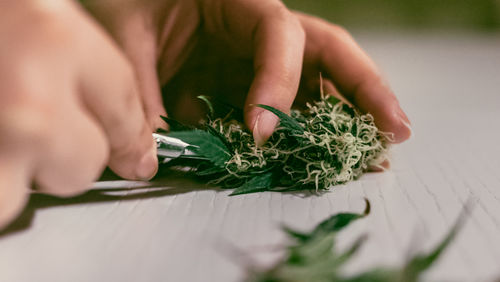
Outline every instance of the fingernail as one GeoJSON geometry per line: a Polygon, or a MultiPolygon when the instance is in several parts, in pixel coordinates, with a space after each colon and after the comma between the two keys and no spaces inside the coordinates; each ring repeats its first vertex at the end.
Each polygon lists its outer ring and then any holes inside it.
{"type": "Polygon", "coordinates": [[[279,120],[277,116],[272,113],[268,111],[262,111],[258,116],[254,125],[253,130],[253,136],[257,146],[263,145],[272,134],[277,126],[279,120]]]}
{"type": "Polygon", "coordinates": [[[371,172],[380,172],[385,171],[391,168],[391,163],[389,159],[386,159],[381,163],[375,166],[374,165],[370,166],[368,170],[371,172]]]}
{"type": "Polygon", "coordinates": [[[158,170],[158,161],[156,152],[156,148],[155,146],[152,150],[148,150],[148,152],[143,156],[139,162],[137,167],[136,168],[136,175],[137,179],[142,180],[149,180],[155,176],[158,170]]]}
{"type": "Polygon", "coordinates": [[[400,142],[404,141],[408,139],[412,136],[413,132],[410,122],[407,116],[402,110],[403,109],[399,109],[398,112],[398,116],[400,120],[400,121],[404,126],[406,129],[406,131],[405,132],[401,132],[398,137],[399,137],[397,141],[400,142]]]}

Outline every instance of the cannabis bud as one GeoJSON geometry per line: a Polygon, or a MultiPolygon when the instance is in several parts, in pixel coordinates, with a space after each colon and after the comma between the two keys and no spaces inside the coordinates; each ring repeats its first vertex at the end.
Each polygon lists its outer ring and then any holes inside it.
{"type": "Polygon", "coordinates": [[[371,114],[362,114],[349,105],[332,96],[323,97],[318,101],[308,105],[304,111],[292,110],[290,116],[270,106],[256,105],[270,111],[280,118],[280,124],[267,143],[261,146],[256,145],[250,132],[244,127],[243,123],[227,115],[223,118],[219,117],[212,117],[205,121],[202,129],[181,130],[173,131],[168,134],[193,145],[192,150],[207,159],[196,164],[194,168],[197,175],[225,188],[235,188],[232,195],[266,191],[285,191],[311,189],[325,190],[335,185],[344,183],[357,178],[370,167],[378,166],[386,159],[389,135],[378,130],[371,114]]]}

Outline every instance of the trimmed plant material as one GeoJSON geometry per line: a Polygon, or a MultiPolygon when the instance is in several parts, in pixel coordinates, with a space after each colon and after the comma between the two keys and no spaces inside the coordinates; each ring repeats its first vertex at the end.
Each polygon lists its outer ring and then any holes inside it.
{"type": "Polygon", "coordinates": [[[249,270],[247,282],[307,282],[311,281],[320,282],[412,282],[421,281],[421,275],[432,266],[455,237],[464,218],[463,214],[452,229],[436,247],[428,253],[415,255],[411,258],[402,267],[384,268],[377,268],[358,274],[350,276],[344,275],[342,271],[344,265],[355,255],[365,242],[366,236],[359,237],[345,252],[340,252],[335,249],[336,234],[351,223],[368,215],[370,206],[367,200],[367,208],[363,214],[349,213],[340,213],[332,216],[322,222],[311,232],[299,232],[287,227],[282,228],[292,241],[286,248],[286,255],[269,269],[259,269],[253,268],[249,270]]]}
{"type": "MultiPolygon", "coordinates": [[[[170,132],[170,136],[178,138],[192,145],[191,149],[209,160],[199,162],[193,167],[197,175],[225,188],[235,188],[232,195],[266,191],[283,191],[313,189],[317,191],[328,189],[335,185],[345,183],[357,178],[370,167],[381,165],[387,156],[388,135],[378,130],[371,114],[362,114],[342,101],[330,96],[323,97],[318,101],[308,105],[304,111],[292,110],[290,116],[268,105],[256,105],[280,117],[280,124],[267,143],[261,146],[256,146],[251,133],[231,113],[221,117],[210,116],[202,125],[200,129],[177,130],[170,132]]],[[[212,110],[212,105],[207,99],[203,98],[212,110]]],[[[175,122],[175,128],[179,129],[179,124],[175,122]]],[[[168,118],[166,122],[173,123],[168,118]]]]}

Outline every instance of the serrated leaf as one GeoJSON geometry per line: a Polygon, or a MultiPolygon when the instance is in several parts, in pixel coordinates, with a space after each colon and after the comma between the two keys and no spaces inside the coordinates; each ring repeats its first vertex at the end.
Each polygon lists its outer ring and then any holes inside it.
{"type": "Polygon", "coordinates": [[[273,174],[271,172],[259,175],[258,175],[251,178],[251,179],[241,186],[235,189],[234,190],[230,195],[230,196],[260,192],[269,190],[272,186],[273,178],[273,174]]]}
{"type": "Polygon", "coordinates": [[[290,247],[290,255],[289,262],[295,263],[306,264],[313,263],[318,260],[321,260],[326,257],[332,254],[334,243],[335,233],[331,232],[332,233],[326,233],[321,236],[312,237],[305,243],[290,247]]]}
{"type": "Polygon", "coordinates": [[[227,138],[221,133],[214,128],[209,126],[207,127],[206,128],[207,132],[208,132],[213,135],[219,138],[224,144],[228,149],[228,150],[232,150],[230,142],[228,142],[227,138]]]}
{"type": "Polygon", "coordinates": [[[302,232],[298,231],[287,226],[282,226],[282,230],[289,236],[303,242],[308,240],[310,237],[311,236],[310,233],[302,232]]]}
{"type": "Polygon", "coordinates": [[[190,149],[201,156],[205,157],[212,163],[217,167],[224,168],[226,163],[232,156],[230,152],[223,142],[217,137],[205,131],[194,129],[196,130],[184,131],[173,131],[167,135],[179,139],[191,145],[190,149]]]}
{"type": "Polygon", "coordinates": [[[334,278],[339,275],[340,267],[352,257],[366,240],[366,236],[362,236],[353,243],[348,250],[339,255],[333,250],[335,243],[335,232],[318,237],[313,241],[298,245],[300,252],[293,253],[294,247],[290,248],[291,255],[295,255],[295,257],[290,256],[286,263],[277,268],[276,272],[280,277],[280,281],[340,281],[334,278]]]}
{"type": "Polygon", "coordinates": [[[342,213],[336,214],[330,217],[318,224],[314,230],[308,233],[297,231],[291,228],[287,227],[283,228],[286,233],[292,237],[300,241],[304,242],[308,241],[317,236],[321,236],[321,234],[325,234],[339,231],[347,226],[352,222],[356,220],[364,217],[369,214],[371,207],[369,201],[365,199],[366,206],[363,214],[349,213],[342,213]]]}
{"type": "Polygon", "coordinates": [[[337,267],[343,264],[349,260],[353,255],[357,253],[360,248],[364,243],[366,241],[367,237],[368,236],[364,235],[358,238],[350,247],[350,248],[340,255],[338,256],[336,265],[337,267]]]}
{"type": "Polygon", "coordinates": [[[454,226],[445,237],[433,250],[426,254],[418,254],[414,256],[410,260],[402,269],[392,268],[378,268],[350,278],[343,279],[342,281],[351,282],[415,282],[420,281],[421,275],[431,267],[439,258],[443,252],[450,244],[456,236],[465,219],[464,212],[462,212],[454,226]]]}
{"type": "Polygon", "coordinates": [[[304,128],[294,119],[288,115],[273,107],[265,105],[259,104],[257,106],[267,110],[271,112],[277,116],[280,120],[280,125],[285,129],[289,130],[294,134],[300,134],[304,132],[304,128]]]}
{"type": "Polygon", "coordinates": [[[417,281],[418,277],[432,265],[440,256],[453,240],[456,236],[462,224],[464,215],[461,215],[455,224],[449,232],[441,242],[431,251],[427,254],[417,255],[412,258],[405,267],[403,271],[403,276],[405,279],[405,281],[417,281]]]}

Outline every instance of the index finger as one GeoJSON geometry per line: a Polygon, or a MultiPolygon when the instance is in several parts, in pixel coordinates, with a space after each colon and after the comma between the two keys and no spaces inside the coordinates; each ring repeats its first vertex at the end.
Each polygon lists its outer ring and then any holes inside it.
{"type": "MultiPolygon", "coordinates": [[[[300,23],[292,13],[279,1],[241,0],[237,1],[224,1],[220,23],[225,21],[226,25],[219,26],[216,19],[212,33],[226,33],[228,37],[237,42],[239,48],[253,56],[254,76],[245,104],[245,122],[249,129],[253,131],[254,138],[257,144],[263,144],[273,132],[278,122],[278,118],[273,114],[253,105],[260,104],[265,104],[276,108],[284,112],[288,112],[296,96],[302,69],[305,35],[300,23]]],[[[215,10],[204,15],[210,17],[209,13],[217,14],[215,10]]],[[[211,23],[208,23],[208,28],[211,29],[211,23]]]]}

